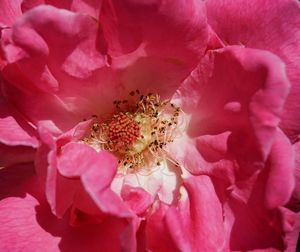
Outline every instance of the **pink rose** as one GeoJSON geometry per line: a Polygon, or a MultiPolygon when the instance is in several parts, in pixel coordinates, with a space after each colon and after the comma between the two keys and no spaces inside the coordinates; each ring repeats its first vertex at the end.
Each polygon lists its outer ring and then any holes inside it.
{"type": "Polygon", "coordinates": [[[93,0],[53,1],[36,0],[10,1],[5,0],[0,3],[1,48],[0,53],[1,84],[0,101],[0,167],[1,190],[0,211],[0,250],[7,251],[274,251],[295,251],[300,226],[299,209],[299,172],[300,162],[299,135],[300,131],[298,107],[299,60],[296,53],[300,46],[300,35],[297,28],[300,24],[299,3],[292,1],[270,2],[250,1],[180,1],[93,0]]]}

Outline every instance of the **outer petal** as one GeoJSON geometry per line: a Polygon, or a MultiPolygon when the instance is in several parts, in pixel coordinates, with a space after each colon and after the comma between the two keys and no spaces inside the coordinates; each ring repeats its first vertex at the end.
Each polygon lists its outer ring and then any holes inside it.
{"type": "Polygon", "coordinates": [[[63,219],[59,220],[52,215],[44,196],[42,188],[33,172],[32,166],[20,167],[21,166],[8,169],[0,170],[0,176],[1,180],[0,187],[1,194],[0,209],[0,230],[1,234],[0,239],[0,250],[3,251],[50,251],[86,251],[91,252],[100,250],[107,251],[131,251],[130,245],[128,241],[128,233],[130,233],[130,229],[126,221],[110,217],[103,220],[101,222],[92,216],[88,216],[77,211],[77,227],[72,227],[68,225],[68,215],[63,219]]]}
{"type": "Polygon", "coordinates": [[[203,8],[203,4],[195,1],[165,1],[155,0],[150,2],[130,0],[122,1],[119,0],[115,1],[105,1],[103,7],[101,14],[101,21],[104,25],[104,33],[109,42],[109,49],[111,56],[118,56],[130,53],[136,50],[141,44],[145,44],[145,49],[149,54],[164,57],[173,57],[175,59],[194,64],[204,51],[207,38],[207,27],[203,8]],[[176,50],[181,48],[181,52],[176,50]],[[132,12],[136,13],[133,16],[132,12]]]}
{"type": "Polygon", "coordinates": [[[191,135],[214,134],[229,130],[233,132],[232,140],[240,141],[243,137],[243,144],[247,145],[249,158],[253,155],[265,160],[270,150],[280,119],[283,106],[289,90],[289,82],[285,74],[284,65],[280,59],[269,52],[251,49],[247,49],[235,46],[224,49],[209,52],[202,61],[199,66],[184,83],[179,90],[179,96],[183,103],[183,109],[192,115],[189,131],[191,135]],[[255,153],[254,149],[260,149],[260,153],[255,153]]]}
{"type": "Polygon", "coordinates": [[[66,0],[19,0],[13,1],[3,0],[0,4],[0,27],[11,27],[16,20],[16,18],[20,16],[25,12],[39,5],[46,4],[54,6],[60,8],[91,15],[95,18],[98,18],[101,5],[102,1],[96,0],[87,0],[89,1],[81,0],[74,0],[70,1],[66,0]]]}
{"type": "Polygon", "coordinates": [[[8,117],[1,118],[0,121],[0,142],[7,145],[13,146],[17,146],[19,145],[24,146],[37,147],[38,143],[37,139],[31,136],[23,129],[21,127],[17,122],[14,117],[10,116],[6,116],[8,117]]]}
{"type": "Polygon", "coordinates": [[[176,251],[180,251],[176,246],[176,244],[172,239],[170,232],[166,224],[166,218],[165,220],[166,213],[169,208],[169,206],[162,203],[160,203],[155,210],[154,213],[149,216],[147,220],[147,224],[145,229],[147,248],[151,249],[153,251],[163,252],[168,250],[178,252],[176,251]]]}
{"type": "Polygon", "coordinates": [[[21,4],[22,0],[11,1],[7,0],[2,0],[0,3],[0,30],[4,27],[11,26],[14,22],[17,17],[21,15],[21,4]]]}
{"type": "Polygon", "coordinates": [[[275,1],[269,0],[262,2],[258,0],[246,0],[231,1],[207,0],[206,4],[208,12],[208,22],[223,42],[230,45],[245,45],[246,47],[263,49],[268,50],[278,55],[286,63],[288,76],[292,84],[292,89],[286,104],[281,125],[286,133],[294,140],[295,140],[300,132],[300,105],[299,100],[300,84],[299,73],[300,69],[299,64],[300,57],[297,53],[300,49],[300,5],[298,1],[292,0],[275,1]]]}
{"type": "Polygon", "coordinates": [[[285,229],[286,233],[285,240],[286,252],[293,252],[298,250],[299,248],[299,243],[300,223],[300,214],[299,212],[295,213],[286,208],[282,208],[281,207],[280,212],[283,218],[283,225],[285,229]]]}
{"type": "Polygon", "coordinates": [[[11,167],[8,169],[0,170],[2,180],[0,185],[1,187],[0,216],[1,214],[0,223],[0,231],[2,235],[0,237],[0,250],[7,251],[17,251],[22,249],[25,250],[36,251],[47,248],[48,250],[57,251],[59,240],[59,238],[53,236],[42,228],[36,218],[36,212],[35,208],[39,205],[38,201],[32,195],[28,194],[28,191],[37,192],[38,184],[36,178],[34,178],[33,167],[31,163],[30,166],[21,166],[11,167]]]}
{"type": "Polygon", "coordinates": [[[60,8],[70,10],[74,12],[79,12],[84,14],[88,14],[95,18],[98,18],[100,9],[101,8],[102,0],[70,0],[72,1],[66,0],[23,0],[22,5],[22,11],[24,12],[29,10],[30,9],[42,4],[46,4],[54,6],[58,8],[60,8]]]}
{"type": "Polygon", "coordinates": [[[234,251],[241,251],[245,250],[250,251],[254,250],[271,251],[294,251],[297,238],[295,234],[299,229],[297,222],[298,215],[282,207],[271,209],[266,209],[264,202],[265,199],[262,193],[266,189],[265,185],[268,178],[268,170],[266,169],[258,175],[257,178],[251,181],[252,186],[247,188],[248,192],[243,192],[249,194],[249,200],[246,202],[233,192],[224,187],[224,193],[218,192],[219,196],[223,194],[224,208],[224,214],[226,233],[230,242],[230,249],[234,251]],[[285,214],[282,212],[288,212],[285,214]]]}
{"type": "Polygon", "coordinates": [[[265,162],[269,155],[273,142],[276,138],[282,109],[289,89],[289,82],[286,77],[283,64],[279,58],[269,52],[233,46],[222,49],[208,52],[197,68],[185,81],[179,89],[178,94],[174,96],[173,102],[181,103],[182,108],[186,113],[191,115],[188,131],[190,136],[176,141],[168,147],[171,154],[188,170],[194,174],[212,174],[216,176],[226,178],[230,181],[234,182],[235,164],[231,160],[237,158],[238,162],[243,163],[243,172],[249,175],[259,168],[259,162],[265,162]],[[207,143],[203,142],[205,134],[213,135],[209,142],[210,148],[214,148],[212,138],[220,144],[221,152],[207,149],[207,143]],[[247,163],[251,164],[257,162],[257,167],[250,165],[249,169],[247,163]],[[194,136],[200,136],[194,140],[189,138],[194,136]]]}
{"type": "MultiPolygon", "coordinates": [[[[152,246],[159,251],[164,247],[164,238],[170,236],[171,242],[170,246],[174,246],[176,251],[225,251],[226,244],[223,226],[222,208],[212,184],[209,178],[205,176],[201,176],[197,177],[192,177],[184,181],[184,185],[187,191],[182,191],[181,199],[178,208],[173,207],[166,211],[163,220],[163,222],[157,219],[156,222],[161,222],[156,224],[150,224],[149,231],[154,240],[152,242],[152,246]],[[166,235],[158,236],[154,236],[151,232],[159,232],[162,224],[165,229],[166,235]]],[[[155,218],[160,218],[159,214],[155,213],[152,222],[155,222],[155,218]]]]}
{"type": "Polygon", "coordinates": [[[21,145],[23,146],[38,147],[38,141],[34,136],[35,132],[33,128],[29,124],[23,116],[11,105],[7,102],[0,95],[0,141],[1,143],[13,146],[21,145]]]}
{"type": "Polygon", "coordinates": [[[97,24],[95,20],[85,15],[77,14],[64,10],[60,10],[50,6],[39,6],[22,16],[15,25],[12,32],[12,37],[7,39],[9,44],[2,45],[9,63],[13,63],[18,62],[23,69],[22,73],[26,76],[37,86],[43,88],[40,83],[35,83],[37,77],[28,75],[33,74],[37,75],[40,71],[40,80],[48,86],[53,86],[55,82],[51,78],[56,69],[61,67],[64,72],[72,76],[84,78],[90,75],[93,70],[99,68],[105,64],[103,56],[96,49],[101,47],[100,40],[98,47],[94,44],[97,33],[97,24]],[[25,55],[30,56],[30,61],[32,65],[35,61],[35,67],[42,66],[44,71],[39,70],[29,66],[26,60],[24,59],[25,55]],[[16,49],[20,50],[19,55],[13,54],[16,49]],[[48,56],[51,60],[47,62],[48,56]],[[31,71],[26,73],[25,69],[31,71]],[[50,26],[52,28],[50,33],[49,30],[50,26]],[[73,27],[77,27],[74,31],[73,27]],[[55,35],[55,40],[52,39],[55,35]]]}
{"type": "Polygon", "coordinates": [[[158,0],[152,1],[119,0],[115,1],[104,1],[101,12],[100,19],[103,26],[104,35],[108,42],[108,53],[111,57],[111,66],[114,68],[126,69],[122,77],[122,81],[127,87],[140,88],[143,92],[152,91],[159,92],[163,97],[171,94],[196,64],[199,58],[203,55],[208,37],[207,25],[202,2],[190,0],[188,1],[162,1],[158,0]]]}
{"type": "Polygon", "coordinates": [[[31,162],[34,160],[36,151],[33,148],[24,146],[7,146],[9,145],[0,144],[0,168],[6,167],[19,163],[24,163],[31,162]]]}
{"type": "Polygon", "coordinates": [[[296,166],[295,174],[296,180],[296,185],[294,193],[294,197],[296,200],[298,204],[299,210],[300,208],[300,141],[294,145],[294,147],[296,166]]]}
{"type": "Polygon", "coordinates": [[[295,161],[294,152],[292,147],[289,141],[282,132],[279,132],[277,137],[273,145],[270,153],[269,162],[268,162],[270,171],[267,179],[266,188],[266,206],[269,208],[274,208],[283,205],[287,204],[295,187],[295,161]]]}
{"type": "Polygon", "coordinates": [[[139,224],[130,210],[121,199],[109,188],[116,171],[116,160],[112,155],[106,152],[97,153],[94,149],[82,143],[69,143],[82,138],[82,134],[86,132],[84,129],[90,122],[83,122],[68,132],[62,134],[52,125],[48,122],[44,122],[40,124],[39,129],[43,143],[39,150],[37,157],[37,164],[38,172],[45,182],[47,199],[51,207],[52,212],[57,216],[62,218],[66,214],[68,209],[72,208],[71,224],[77,226],[86,222],[105,221],[110,216],[117,216],[126,227],[124,233],[121,238],[120,244],[126,251],[130,251],[134,250],[136,243],[134,234],[139,224]],[[55,139],[54,135],[58,135],[55,139]]]}
{"type": "Polygon", "coordinates": [[[118,195],[113,192],[110,188],[111,183],[115,175],[117,166],[115,158],[110,154],[106,152],[97,153],[94,149],[89,146],[82,143],[73,143],[81,139],[90,123],[89,121],[81,123],[68,132],[63,134],[56,132],[54,127],[48,122],[42,122],[39,126],[39,131],[43,144],[39,149],[36,161],[37,172],[45,183],[46,193],[47,198],[52,210],[57,216],[62,217],[71,206],[80,210],[88,214],[99,215],[108,214],[131,219],[133,215],[118,195]],[[57,138],[54,134],[58,134],[57,138]]]}
{"type": "Polygon", "coordinates": [[[11,30],[5,30],[3,34],[2,48],[7,62],[3,70],[3,76],[10,85],[6,84],[3,92],[18,108],[21,111],[34,122],[45,118],[60,121],[60,126],[65,126],[68,128],[77,121],[81,120],[88,115],[82,113],[82,107],[86,110],[91,110],[90,107],[93,102],[89,102],[88,98],[82,97],[76,100],[72,97],[77,97],[78,93],[92,93],[89,89],[91,84],[98,84],[99,74],[94,76],[94,71],[101,68],[106,65],[106,60],[102,53],[105,49],[104,41],[97,37],[98,31],[98,24],[95,20],[88,16],[80,14],[75,14],[65,10],[60,10],[50,6],[40,6],[29,11],[21,17],[11,30]],[[81,86],[85,87],[85,92],[81,89],[77,90],[81,86]],[[93,75],[91,79],[86,80],[93,75]]]}
{"type": "Polygon", "coordinates": [[[122,217],[130,217],[130,214],[116,194],[111,191],[109,187],[115,175],[117,164],[116,159],[110,154],[104,151],[98,154],[94,149],[86,145],[82,144],[69,143],[62,148],[61,156],[58,160],[58,169],[62,175],[69,178],[80,177],[83,184],[84,188],[102,211],[104,212],[122,217]]]}
{"type": "Polygon", "coordinates": [[[28,162],[33,160],[35,151],[34,148],[38,148],[38,142],[34,135],[34,131],[19,113],[11,106],[9,106],[0,96],[0,166],[8,166],[19,162],[28,162]]]}
{"type": "Polygon", "coordinates": [[[223,226],[223,221],[222,208],[212,183],[208,177],[204,176],[192,177],[186,180],[184,184],[188,194],[188,199],[182,201],[178,214],[175,214],[174,208],[167,217],[168,226],[174,240],[178,240],[177,246],[182,249],[187,245],[183,241],[179,239],[180,233],[172,229],[173,226],[172,219],[177,215],[179,219],[177,219],[181,224],[182,229],[181,230],[182,234],[185,233],[185,226],[190,226],[187,236],[192,250],[221,250],[225,250],[226,244],[223,226]]]}

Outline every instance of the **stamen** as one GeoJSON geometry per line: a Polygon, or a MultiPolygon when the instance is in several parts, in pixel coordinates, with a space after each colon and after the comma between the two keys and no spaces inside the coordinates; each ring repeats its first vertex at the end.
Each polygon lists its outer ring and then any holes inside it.
{"type": "Polygon", "coordinates": [[[113,101],[116,111],[109,119],[100,121],[97,116],[93,119],[96,121],[92,124],[90,133],[82,141],[92,146],[99,150],[107,150],[113,153],[118,159],[118,170],[122,173],[134,173],[138,172],[142,169],[149,168],[148,172],[153,171],[153,167],[159,166],[164,159],[176,165],[179,164],[170,157],[164,148],[167,144],[173,142],[178,133],[179,114],[183,111],[168,100],[161,101],[158,94],[149,93],[145,95],[138,90],[134,90],[128,94],[133,98],[113,101]]]}

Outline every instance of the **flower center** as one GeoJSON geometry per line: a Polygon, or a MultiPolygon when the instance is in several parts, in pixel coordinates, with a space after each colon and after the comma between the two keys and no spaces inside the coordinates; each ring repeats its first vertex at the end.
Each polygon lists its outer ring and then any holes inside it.
{"type": "Polygon", "coordinates": [[[130,92],[130,100],[117,100],[113,102],[115,109],[115,113],[107,119],[100,120],[97,118],[93,124],[90,132],[82,141],[98,150],[107,150],[113,153],[119,160],[118,170],[123,173],[134,172],[143,167],[151,167],[159,165],[161,161],[167,158],[167,154],[164,148],[168,143],[172,142],[178,133],[178,119],[181,112],[180,108],[176,106],[167,100],[161,101],[159,95],[150,93],[146,95],[140,95],[139,90],[130,92]]]}
{"type": "Polygon", "coordinates": [[[117,152],[123,153],[127,151],[139,137],[143,137],[140,133],[140,129],[139,125],[134,119],[132,114],[128,113],[125,114],[121,112],[121,113],[114,115],[112,119],[108,124],[108,128],[107,137],[110,141],[110,148],[117,152]]]}

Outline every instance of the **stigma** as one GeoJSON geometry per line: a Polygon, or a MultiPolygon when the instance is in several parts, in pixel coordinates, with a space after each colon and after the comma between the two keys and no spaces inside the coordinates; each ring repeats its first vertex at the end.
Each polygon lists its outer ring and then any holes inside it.
{"type": "Polygon", "coordinates": [[[101,118],[95,117],[90,130],[82,141],[98,150],[106,150],[114,154],[118,159],[118,171],[125,174],[135,172],[143,168],[159,166],[161,162],[167,159],[172,162],[177,163],[168,157],[165,147],[167,144],[173,142],[176,137],[180,132],[178,125],[179,123],[179,118],[182,113],[180,107],[176,106],[168,100],[161,101],[159,94],[148,93],[147,95],[141,94],[139,90],[135,90],[130,92],[127,100],[117,100],[113,101],[114,109],[114,113],[107,118],[101,118]]]}

